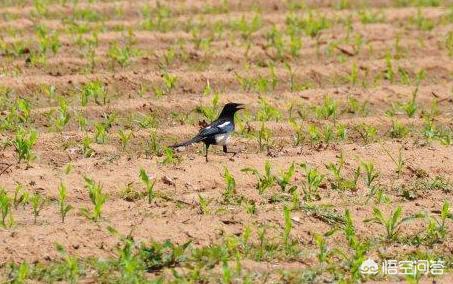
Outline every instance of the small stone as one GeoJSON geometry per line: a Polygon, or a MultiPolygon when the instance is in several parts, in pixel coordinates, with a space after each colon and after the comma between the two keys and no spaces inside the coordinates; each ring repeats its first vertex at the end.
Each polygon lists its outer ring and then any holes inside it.
{"type": "Polygon", "coordinates": [[[175,186],[175,182],[172,180],[174,179],[172,179],[167,176],[163,176],[161,180],[163,180],[161,181],[165,183],[164,184],[175,186]]]}

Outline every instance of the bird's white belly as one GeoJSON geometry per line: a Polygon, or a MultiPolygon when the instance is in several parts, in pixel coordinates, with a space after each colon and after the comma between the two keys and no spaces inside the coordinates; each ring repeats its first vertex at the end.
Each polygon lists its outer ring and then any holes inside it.
{"type": "Polygon", "coordinates": [[[217,145],[225,145],[229,142],[230,136],[230,134],[220,134],[215,136],[215,140],[217,145]]]}

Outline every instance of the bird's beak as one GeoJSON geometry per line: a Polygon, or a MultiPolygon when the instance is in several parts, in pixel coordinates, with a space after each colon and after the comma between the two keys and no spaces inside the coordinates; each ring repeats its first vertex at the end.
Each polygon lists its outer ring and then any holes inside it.
{"type": "Polygon", "coordinates": [[[239,110],[245,109],[245,108],[244,104],[238,104],[238,106],[236,108],[239,110]]]}

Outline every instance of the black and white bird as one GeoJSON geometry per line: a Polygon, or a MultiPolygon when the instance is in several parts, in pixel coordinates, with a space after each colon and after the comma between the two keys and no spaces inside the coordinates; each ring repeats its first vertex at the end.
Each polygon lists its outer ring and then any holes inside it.
{"type": "Polygon", "coordinates": [[[175,148],[187,146],[196,143],[202,142],[205,144],[206,154],[205,152],[206,163],[208,160],[208,150],[211,145],[223,145],[223,153],[230,153],[237,154],[234,152],[228,152],[227,145],[229,141],[231,135],[235,128],[234,120],[234,116],[237,111],[243,109],[243,104],[237,103],[227,103],[224,107],[217,119],[207,126],[201,129],[197,135],[193,138],[187,141],[170,146],[171,148],[175,148]]]}

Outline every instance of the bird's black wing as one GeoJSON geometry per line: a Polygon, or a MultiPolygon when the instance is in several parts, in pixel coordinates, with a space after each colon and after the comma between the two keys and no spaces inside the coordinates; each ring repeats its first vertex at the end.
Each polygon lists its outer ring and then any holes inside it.
{"type": "Polygon", "coordinates": [[[193,138],[189,140],[182,143],[176,144],[169,147],[175,148],[185,146],[196,143],[201,142],[207,139],[215,137],[216,135],[228,133],[233,131],[234,129],[234,125],[232,121],[227,119],[218,119],[209,125],[201,129],[198,134],[193,138]]]}
{"type": "Polygon", "coordinates": [[[207,138],[212,137],[216,135],[228,133],[233,131],[234,130],[234,126],[232,121],[231,120],[223,119],[218,119],[206,127],[200,130],[199,134],[197,136],[201,138],[203,140],[207,138]]]}

